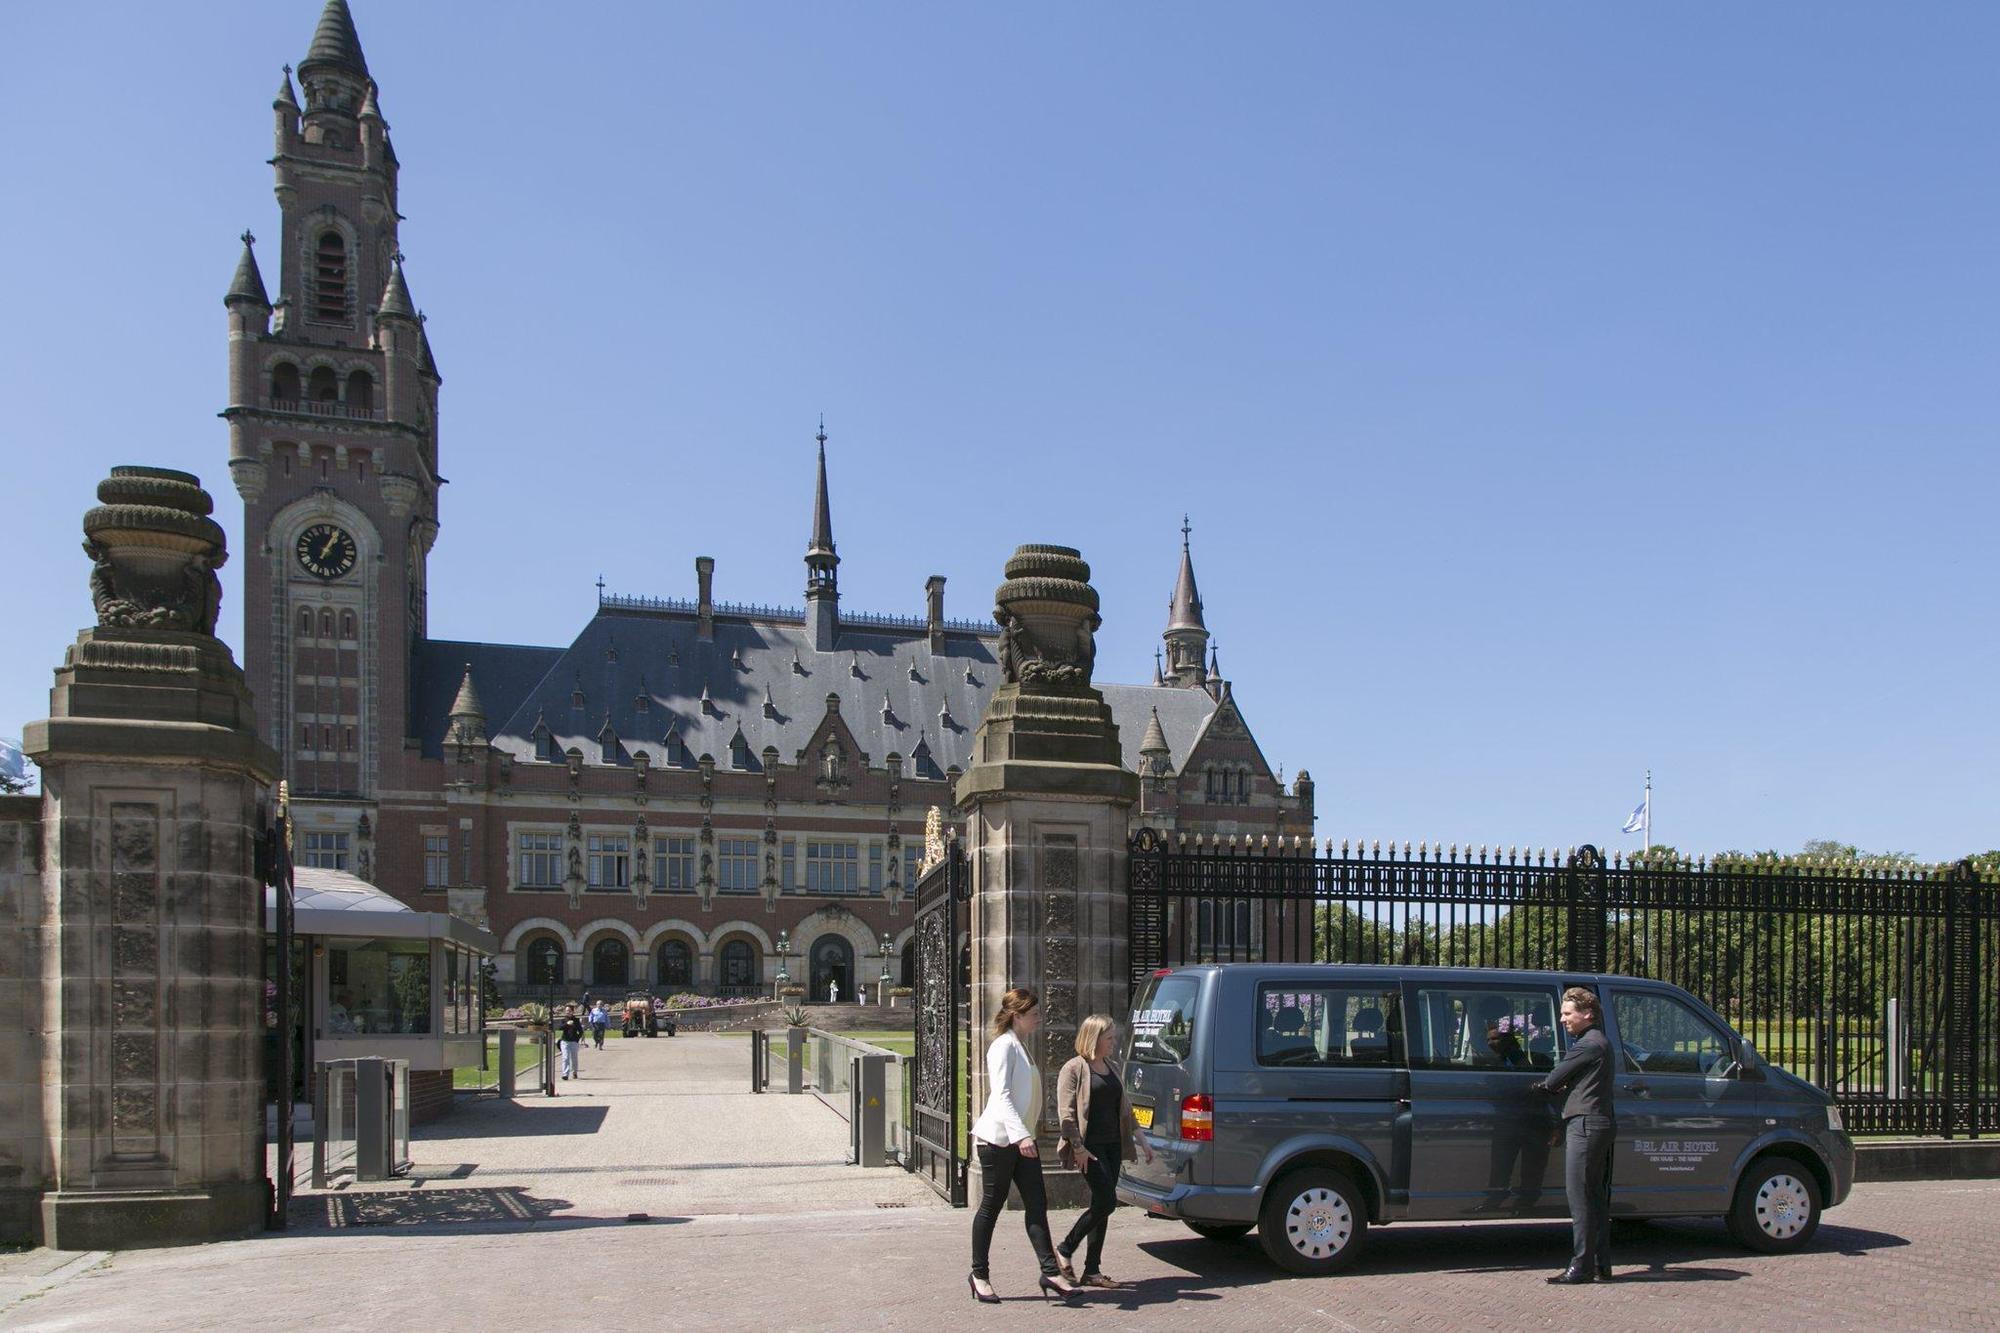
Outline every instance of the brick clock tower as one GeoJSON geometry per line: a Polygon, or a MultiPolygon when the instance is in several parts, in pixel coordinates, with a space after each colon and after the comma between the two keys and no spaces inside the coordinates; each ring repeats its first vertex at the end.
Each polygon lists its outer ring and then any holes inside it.
{"type": "Polygon", "coordinates": [[[440,379],[406,283],[397,233],[398,164],[346,1],[329,0],[298,72],[303,107],[288,69],[274,103],[279,279],[275,301],[266,291],[249,232],[228,294],[230,471],[245,508],[244,662],[263,737],[278,753],[301,812],[301,863],[343,868],[371,878],[374,795],[399,769],[408,725],[413,648],[425,634],[426,560],[437,531],[437,407],[440,379]]]}

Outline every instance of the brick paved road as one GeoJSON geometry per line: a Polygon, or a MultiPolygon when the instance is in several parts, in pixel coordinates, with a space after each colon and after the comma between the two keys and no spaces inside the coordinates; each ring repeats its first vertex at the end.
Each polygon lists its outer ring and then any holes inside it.
{"type": "MultiPolygon", "coordinates": [[[[0,1307],[0,1326],[15,1328],[243,1329],[301,1325],[377,1330],[418,1321],[430,1328],[779,1329],[1046,1327],[1227,1330],[1440,1328],[1459,1329],[2000,1329],[2000,1287],[1991,1219],[2000,1208],[2000,1183],[1864,1185],[1822,1230],[1813,1250],[1777,1259],[1738,1252],[1715,1224],[1675,1224],[1639,1229],[1616,1240],[1623,1279],[1606,1286],[1551,1290],[1540,1281],[1567,1254],[1565,1228],[1541,1223],[1475,1227],[1401,1226],[1383,1229],[1361,1271],[1331,1279],[1278,1279],[1249,1244],[1219,1248],[1171,1224],[1117,1215],[1105,1267],[1138,1287],[1073,1311],[1031,1303],[1031,1265],[1016,1213],[1004,1223],[994,1251],[996,1280],[1011,1299],[999,1308],[972,1305],[964,1289],[967,1214],[876,1210],[801,1214],[710,1215],[642,1226],[580,1215],[529,1224],[362,1228],[172,1251],[128,1253],[67,1273],[44,1294],[0,1307]]],[[[32,1255],[0,1259],[0,1302],[8,1297],[9,1264],[33,1265],[32,1255]]]]}
{"type": "Polygon", "coordinates": [[[732,1092],[748,1053],[741,1040],[718,1037],[609,1048],[560,1099],[510,1115],[497,1106],[440,1126],[418,1148],[419,1162],[471,1171],[311,1204],[312,1229],[232,1244],[108,1256],[0,1255],[0,1328],[256,1329],[295,1326],[374,1330],[417,1323],[430,1328],[801,1329],[1069,1326],[1127,1329],[1666,1329],[2000,1329],[2000,1181],[1865,1185],[1831,1215],[1809,1252],[1777,1259],[1739,1251],[1717,1221],[1621,1228],[1613,1238],[1621,1279],[1607,1286],[1552,1290],[1541,1282],[1568,1254],[1566,1224],[1402,1225],[1375,1230],[1359,1271],[1321,1281],[1278,1277],[1250,1241],[1223,1247],[1123,1209],[1115,1218],[1105,1268],[1136,1287],[1074,1311],[1038,1305],[1018,1212],[1003,1220],[993,1259],[1005,1306],[976,1307],[964,1291],[969,1214],[944,1209],[910,1176],[839,1166],[842,1122],[815,1101],[732,1092]],[[545,1124],[563,1131],[543,1138],[519,1132],[545,1124]],[[655,1220],[632,1226],[625,1214],[644,1210],[655,1220]]]}

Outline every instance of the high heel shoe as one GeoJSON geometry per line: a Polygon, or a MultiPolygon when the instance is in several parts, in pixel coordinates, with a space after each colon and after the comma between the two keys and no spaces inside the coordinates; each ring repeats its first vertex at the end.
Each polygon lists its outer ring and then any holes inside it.
{"type": "Polygon", "coordinates": [[[989,1303],[996,1304],[1001,1303],[1001,1299],[995,1293],[981,1293],[976,1275],[968,1274],[968,1286],[974,1298],[981,1303],[989,1303]]]}
{"type": "Polygon", "coordinates": [[[1042,1275],[1039,1285],[1045,1298],[1052,1296],[1067,1305],[1072,1304],[1079,1292],[1076,1287],[1063,1285],[1058,1278],[1046,1275],[1042,1275]]]}

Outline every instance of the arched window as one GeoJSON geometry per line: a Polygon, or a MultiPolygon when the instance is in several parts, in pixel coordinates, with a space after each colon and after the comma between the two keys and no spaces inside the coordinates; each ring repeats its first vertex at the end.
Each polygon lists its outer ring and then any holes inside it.
{"type": "Polygon", "coordinates": [[[351,372],[347,379],[346,402],[350,410],[366,413],[373,410],[373,379],[366,370],[357,369],[351,372]]]}
{"type": "Polygon", "coordinates": [[[313,315],[317,320],[346,323],[348,319],[348,264],[344,239],[337,230],[329,229],[320,235],[316,246],[313,315]]]}
{"type": "Polygon", "coordinates": [[[617,936],[608,936],[598,941],[592,952],[592,984],[600,986],[624,986],[628,984],[630,952],[626,942],[617,936]]]}
{"type": "Polygon", "coordinates": [[[357,620],[352,610],[343,610],[340,617],[340,638],[350,640],[356,639],[357,620]]]}
{"type": "Polygon", "coordinates": [[[313,369],[308,379],[308,397],[312,403],[333,403],[338,401],[338,379],[331,367],[321,366],[313,369]]]}
{"type": "Polygon", "coordinates": [[[334,612],[329,608],[321,609],[320,618],[320,636],[329,639],[334,638],[336,633],[334,612]]]}
{"type": "Polygon", "coordinates": [[[286,362],[273,367],[271,381],[271,396],[274,401],[295,402],[301,397],[301,377],[296,365],[286,362]]]}
{"type": "Polygon", "coordinates": [[[313,629],[313,613],[308,607],[300,610],[298,633],[303,636],[311,636],[313,629]]]}
{"type": "Polygon", "coordinates": [[[738,937],[725,944],[720,953],[720,986],[725,993],[754,989],[757,985],[755,952],[750,942],[738,937]]]}
{"type": "Polygon", "coordinates": [[[671,987],[690,989],[693,983],[692,952],[687,942],[677,939],[668,939],[660,944],[657,953],[657,981],[662,988],[671,987]]]}
{"type": "Polygon", "coordinates": [[[528,984],[536,986],[562,985],[564,981],[564,956],[559,941],[543,935],[531,942],[526,952],[525,978],[528,984]]]}

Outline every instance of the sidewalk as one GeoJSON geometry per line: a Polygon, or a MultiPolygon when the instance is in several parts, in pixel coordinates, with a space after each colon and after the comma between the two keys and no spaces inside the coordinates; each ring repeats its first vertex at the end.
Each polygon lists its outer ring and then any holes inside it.
{"type": "Polygon", "coordinates": [[[749,1093],[750,1041],[744,1036],[689,1034],[674,1038],[610,1038],[602,1052],[584,1046],[579,1079],[557,1082],[558,1097],[463,1099],[453,1115],[412,1131],[412,1171],[397,1181],[295,1197],[295,1227],[333,1227],[442,1221],[619,1219],[638,1213],[661,1217],[893,1207],[942,1208],[942,1202],[922,1181],[897,1167],[863,1169],[848,1165],[847,1122],[814,1097],[749,1093]]]}

